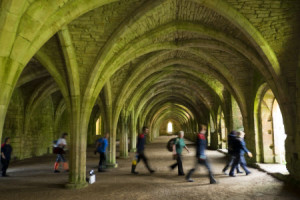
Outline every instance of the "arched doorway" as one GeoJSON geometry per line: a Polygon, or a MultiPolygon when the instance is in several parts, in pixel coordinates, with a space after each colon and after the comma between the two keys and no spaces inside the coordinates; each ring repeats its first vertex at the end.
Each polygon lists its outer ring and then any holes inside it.
{"type": "Polygon", "coordinates": [[[260,90],[260,97],[255,100],[259,101],[257,107],[258,111],[256,112],[257,116],[256,121],[255,119],[256,124],[257,144],[255,144],[260,146],[258,154],[260,154],[261,159],[257,160],[266,163],[275,163],[286,164],[285,155],[285,142],[286,136],[282,116],[279,105],[272,91],[264,85],[265,88],[260,90]]]}

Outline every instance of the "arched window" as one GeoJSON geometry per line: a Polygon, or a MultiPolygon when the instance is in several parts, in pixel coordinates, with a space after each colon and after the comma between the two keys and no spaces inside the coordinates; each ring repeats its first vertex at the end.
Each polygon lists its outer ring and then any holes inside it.
{"type": "Polygon", "coordinates": [[[167,131],[168,133],[172,133],[173,131],[173,126],[172,122],[169,122],[167,126],[167,131]]]}
{"type": "Polygon", "coordinates": [[[102,129],[101,124],[102,126],[102,122],[101,115],[96,122],[96,135],[101,135],[102,130],[100,129],[102,129]]]}

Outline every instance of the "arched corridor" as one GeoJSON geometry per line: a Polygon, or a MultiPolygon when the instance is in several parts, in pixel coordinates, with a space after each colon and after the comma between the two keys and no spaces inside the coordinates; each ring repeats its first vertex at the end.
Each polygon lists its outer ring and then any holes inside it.
{"type": "MultiPolygon", "coordinates": [[[[210,185],[206,170],[202,167],[194,175],[195,183],[187,183],[182,176],[177,176],[176,170],[171,172],[168,166],[174,162],[171,157],[171,153],[166,150],[165,144],[173,136],[163,136],[155,139],[152,143],[147,146],[146,154],[148,155],[150,164],[157,172],[151,175],[141,163],[138,167],[139,175],[134,175],[130,174],[130,159],[117,159],[118,165],[118,169],[109,169],[107,173],[97,173],[96,177],[97,182],[87,188],[78,191],[70,190],[65,190],[63,185],[67,180],[67,173],[52,175],[50,165],[52,163],[51,156],[33,159],[17,163],[11,168],[12,178],[0,181],[1,195],[8,200],[13,199],[35,199],[52,200],[54,196],[57,200],[64,199],[80,199],[83,197],[86,199],[108,199],[112,200],[117,199],[170,199],[250,199],[299,199],[299,196],[294,189],[289,188],[280,181],[263,172],[253,169],[251,176],[246,176],[242,174],[235,178],[229,177],[221,173],[225,160],[224,154],[214,151],[208,151],[208,157],[210,158],[216,178],[219,184],[215,185],[210,185]]],[[[185,173],[194,165],[194,156],[195,152],[192,142],[187,142],[192,153],[184,153],[183,163],[185,173]]],[[[87,155],[87,170],[96,169],[97,158],[89,148],[87,155]]]]}
{"type": "MultiPolygon", "coordinates": [[[[86,179],[89,171],[89,152],[87,147],[95,146],[96,141],[109,133],[105,167],[114,168],[113,173],[123,172],[116,158],[131,159],[137,150],[137,136],[143,126],[149,127],[150,134],[146,136],[147,144],[151,144],[161,136],[169,136],[184,130],[186,139],[195,142],[201,124],[208,125],[207,141],[209,150],[228,149],[228,134],[233,130],[246,132],[245,141],[253,157],[246,160],[250,165],[261,164],[281,164],[289,171],[287,182],[300,186],[300,65],[300,46],[298,41],[300,36],[300,0],[79,0],[0,0],[0,138],[3,148],[12,146],[11,156],[0,155],[4,166],[11,164],[10,169],[15,163],[41,156],[50,156],[57,141],[63,133],[68,133],[68,137],[63,142],[67,144],[69,171],[65,188],[84,188],[88,186],[86,179]],[[3,144],[8,137],[11,144],[3,144]]],[[[58,161],[65,160],[60,156],[52,171],[57,172],[58,161]]],[[[53,173],[53,177],[61,178],[53,173]]],[[[4,181],[0,176],[0,184],[4,181]]]]}

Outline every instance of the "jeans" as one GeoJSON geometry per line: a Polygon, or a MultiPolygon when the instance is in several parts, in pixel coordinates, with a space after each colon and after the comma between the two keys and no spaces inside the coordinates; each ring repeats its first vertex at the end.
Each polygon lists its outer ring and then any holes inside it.
{"type": "Polygon", "coordinates": [[[250,173],[250,172],[247,167],[246,161],[244,157],[244,155],[243,155],[237,154],[239,155],[235,155],[235,158],[233,163],[229,174],[232,175],[234,175],[234,171],[237,167],[239,163],[240,165],[244,170],[246,173],[246,174],[250,173]]]}
{"type": "Polygon", "coordinates": [[[194,168],[190,170],[186,178],[186,179],[190,179],[192,174],[193,174],[196,169],[198,169],[199,165],[204,165],[207,169],[209,173],[210,174],[208,174],[211,181],[214,180],[212,170],[211,172],[211,168],[208,160],[206,159],[208,158],[204,159],[197,158],[197,160],[194,168]]]}
{"type": "Polygon", "coordinates": [[[153,170],[149,167],[148,160],[145,155],[144,152],[138,152],[138,156],[137,163],[141,162],[140,161],[140,160],[144,160],[143,161],[147,169],[151,172],[153,170]]]}
{"type": "MultiPolygon", "coordinates": [[[[224,172],[231,166],[232,166],[236,157],[237,156],[231,155],[230,156],[225,167],[224,167],[222,171],[224,172]]],[[[239,172],[240,172],[239,165],[239,163],[236,168],[236,171],[239,172]]]]}
{"type": "Polygon", "coordinates": [[[2,170],[2,176],[5,176],[6,174],[6,172],[8,168],[10,160],[5,159],[1,158],[2,170]]]}
{"type": "Polygon", "coordinates": [[[66,160],[63,154],[57,154],[57,157],[56,162],[58,162],[58,163],[62,161],[62,162],[66,162],[66,160]]]}
{"type": "Polygon", "coordinates": [[[106,168],[106,157],[105,152],[100,152],[100,159],[99,163],[98,170],[101,170],[106,168]]]}

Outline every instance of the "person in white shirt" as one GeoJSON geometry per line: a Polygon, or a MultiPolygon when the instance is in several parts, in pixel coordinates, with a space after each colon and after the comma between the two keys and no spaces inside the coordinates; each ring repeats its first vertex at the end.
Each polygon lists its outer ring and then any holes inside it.
{"type": "Polygon", "coordinates": [[[54,173],[59,173],[60,171],[58,170],[60,161],[61,162],[63,162],[63,166],[65,171],[67,172],[69,171],[69,167],[64,155],[65,153],[66,148],[67,150],[67,145],[66,138],[68,135],[67,133],[63,133],[61,137],[62,138],[59,138],[56,144],[57,152],[57,157],[56,161],[54,165],[54,173]]]}

